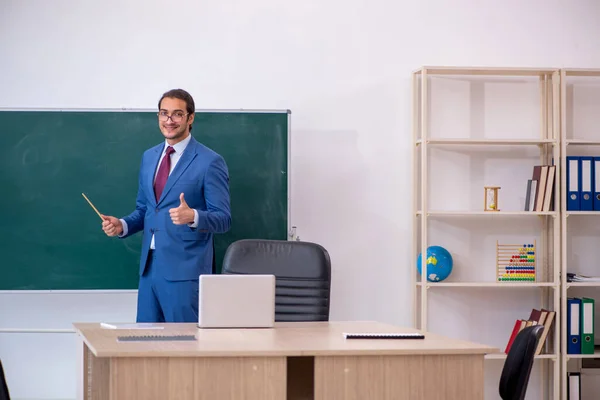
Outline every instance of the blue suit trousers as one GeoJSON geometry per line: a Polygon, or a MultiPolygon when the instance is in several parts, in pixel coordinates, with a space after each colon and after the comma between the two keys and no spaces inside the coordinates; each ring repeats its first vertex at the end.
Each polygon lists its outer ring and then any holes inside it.
{"type": "Polygon", "coordinates": [[[138,291],[137,312],[137,322],[187,322],[198,323],[198,302],[199,280],[169,281],[155,272],[158,270],[165,270],[156,265],[156,257],[153,250],[150,250],[147,260],[147,267],[140,279],[138,291]]]}

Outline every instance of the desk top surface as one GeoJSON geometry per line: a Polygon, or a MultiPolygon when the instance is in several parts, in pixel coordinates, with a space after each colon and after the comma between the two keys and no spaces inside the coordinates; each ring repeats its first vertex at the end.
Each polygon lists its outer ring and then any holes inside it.
{"type": "Polygon", "coordinates": [[[276,323],[273,329],[213,329],[199,328],[194,324],[154,324],[165,328],[156,330],[120,329],[105,329],[98,323],[77,323],[73,326],[96,357],[146,357],[150,356],[181,357],[266,356],[314,356],[337,355],[378,355],[475,354],[498,353],[500,349],[472,342],[452,339],[432,333],[425,333],[425,339],[344,339],[343,332],[376,333],[395,333],[420,332],[415,329],[399,327],[383,323],[363,321],[332,322],[306,322],[276,323]],[[175,334],[196,335],[197,341],[173,341],[117,342],[117,336],[146,335],[173,335],[175,334]]]}

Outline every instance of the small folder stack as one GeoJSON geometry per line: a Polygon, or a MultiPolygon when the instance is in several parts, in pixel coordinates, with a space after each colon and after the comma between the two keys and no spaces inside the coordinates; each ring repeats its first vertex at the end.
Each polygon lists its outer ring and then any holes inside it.
{"type": "Polygon", "coordinates": [[[566,209],[569,211],[600,211],[600,180],[597,179],[596,174],[600,174],[600,157],[584,156],[566,156],[566,209]]]}
{"type": "Polygon", "coordinates": [[[595,299],[583,297],[579,298],[571,297],[567,299],[567,316],[566,320],[567,350],[567,354],[594,354],[594,348],[595,334],[594,330],[595,316],[595,299]]]}

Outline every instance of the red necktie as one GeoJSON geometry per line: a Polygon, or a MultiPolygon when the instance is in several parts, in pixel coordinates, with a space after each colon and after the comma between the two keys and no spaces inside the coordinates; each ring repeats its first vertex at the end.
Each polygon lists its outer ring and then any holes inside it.
{"type": "Polygon", "coordinates": [[[171,146],[167,146],[166,153],[162,160],[155,180],[154,189],[156,201],[159,200],[166,183],[168,177],[170,172],[170,168],[171,164],[170,155],[176,151],[171,146]]]}

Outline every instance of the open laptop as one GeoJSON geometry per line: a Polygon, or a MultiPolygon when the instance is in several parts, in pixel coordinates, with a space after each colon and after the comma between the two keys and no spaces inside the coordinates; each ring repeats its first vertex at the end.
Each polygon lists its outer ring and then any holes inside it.
{"type": "Polygon", "coordinates": [[[199,288],[198,327],[203,328],[270,328],[274,326],[275,304],[275,275],[242,275],[214,274],[212,275],[201,275],[199,279],[199,288]]]}

